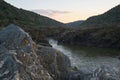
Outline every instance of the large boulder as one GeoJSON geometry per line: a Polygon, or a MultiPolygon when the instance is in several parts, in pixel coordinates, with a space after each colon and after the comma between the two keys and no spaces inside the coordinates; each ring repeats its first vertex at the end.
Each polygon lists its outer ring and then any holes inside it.
{"type": "Polygon", "coordinates": [[[41,61],[42,64],[48,71],[55,80],[68,80],[71,68],[71,64],[69,58],[65,55],[59,51],[54,49],[50,47],[46,47],[42,46],[39,45],[39,52],[38,50],[37,55],[39,55],[41,59],[42,63],[41,61]]]}
{"type": "Polygon", "coordinates": [[[71,68],[71,66],[69,58],[59,51],[56,50],[51,47],[44,46],[40,45],[37,45],[32,39],[28,33],[27,33],[19,27],[15,25],[12,24],[8,26],[1,31],[0,32],[0,80],[68,80],[69,76],[69,72],[71,68]]]}
{"type": "Polygon", "coordinates": [[[53,79],[45,68],[41,65],[40,60],[36,54],[37,46],[32,40],[28,33],[24,32],[24,30],[23,30],[17,26],[16,26],[12,24],[13,25],[10,25],[5,28],[1,31],[0,32],[0,80],[53,80],[53,79]]]}

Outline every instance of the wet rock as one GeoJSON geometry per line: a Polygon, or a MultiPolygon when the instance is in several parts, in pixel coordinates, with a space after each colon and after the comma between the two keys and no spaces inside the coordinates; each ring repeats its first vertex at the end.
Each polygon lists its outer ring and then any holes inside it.
{"type": "Polygon", "coordinates": [[[91,73],[87,71],[88,72],[81,70],[77,70],[79,71],[71,71],[71,76],[70,74],[69,80],[90,80],[91,76],[92,78],[92,73],[91,73]]]}
{"type": "Polygon", "coordinates": [[[69,80],[81,80],[82,77],[81,77],[83,73],[80,71],[75,71],[71,72],[71,74],[69,78],[69,80]]]}
{"type": "Polygon", "coordinates": [[[83,70],[73,71],[71,74],[69,80],[120,80],[119,77],[119,75],[116,70],[112,68],[113,67],[106,65],[104,65],[94,71],[90,73],[82,71],[83,70]]]}
{"type": "Polygon", "coordinates": [[[117,72],[111,67],[107,65],[104,65],[94,71],[93,75],[91,79],[92,80],[119,80],[119,77],[117,72]]]}
{"type": "Polygon", "coordinates": [[[69,72],[71,68],[71,64],[69,58],[59,51],[56,50],[50,47],[39,46],[39,51],[37,52],[40,57],[42,62],[41,62],[44,67],[48,70],[51,75],[56,80],[68,80],[69,76],[69,72]]]}

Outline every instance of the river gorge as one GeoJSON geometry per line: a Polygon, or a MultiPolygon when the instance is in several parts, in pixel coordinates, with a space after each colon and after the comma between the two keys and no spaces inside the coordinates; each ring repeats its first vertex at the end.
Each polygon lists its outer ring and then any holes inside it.
{"type": "Polygon", "coordinates": [[[71,45],[64,45],[58,44],[58,42],[57,41],[53,39],[50,39],[48,40],[49,42],[52,46],[54,48],[60,51],[69,57],[71,61],[72,66],[76,66],[82,70],[85,71],[91,72],[95,70],[95,69],[100,67],[102,65],[109,65],[115,69],[119,74],[120,72],[120,61],[117,57],[120,52],[120,50],[116,49],[107,48],[103,48],[89,47],[78,46],[74,45],[75,46],[71,45]]]}

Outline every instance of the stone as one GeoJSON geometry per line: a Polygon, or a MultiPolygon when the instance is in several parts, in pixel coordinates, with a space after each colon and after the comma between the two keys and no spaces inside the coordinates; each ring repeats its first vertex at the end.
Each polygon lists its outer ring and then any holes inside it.
{"type": "MultiPolygon", "coordinates": [[[[116,69],[115,71],[111,66],[105,65],[102,66],[94,71],[93,74],[93,79],[96,80],[119,80],[119,77],[117,71],[116,73],[116,69]]],[[[92,80],[92,79],[91,78],[91,80],[92,80]]]]}
{"type": "Polygon", "coordinates": [[[50,47],[46,47],[42,46],[39,45],[39,51],[37,52],[40,57],[42,62],[41,61],[42,64],[54,78],[56,80],[65,80],[69,78],[69,72],[71,68],[71,64],[69,58],[65,55],[59,51],[56,50],[50,47]]]}
{"type": "Polygon", "coordinates": [[[112,66],[106,65],[104,65],[102,66],[97,69],[95,69],[95,71],[89,73],[81,70],[76,71],[72,71],[70,76],[69,80],[120,80],[119,77],[120,77],[116,70],[111,67],[112,66]]]}
{"type": "Polygon", "coordinates": [[[37,46],[33,40],[31,38],[28,33],[27,33],[18,26],[12,24],[8,26],[1,31],[0,32],[0,80],[53,80],[53,79],[46,69],[41,65],[40,60],[36,54],[37,46]]]}

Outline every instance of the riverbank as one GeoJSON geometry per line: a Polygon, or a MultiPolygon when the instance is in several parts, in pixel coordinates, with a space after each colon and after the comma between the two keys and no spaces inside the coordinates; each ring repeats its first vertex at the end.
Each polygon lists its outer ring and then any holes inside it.
{"type": "Polygon", "coordinates": [[[86,46],[95,47],[110,48],[116,48],[120,49],[120,35],[119,37],[120,33],[120,27],[116,26],[112,27],[94,27],[83,29],[79,29],[68,31],[67,31],[63,33],[59,36],[58,37],[57,39],[59,43],[64,44],[69,44],[73,45],[86,46]]]}
{"type": "Polygon", "coordinates": [[[60,51],[69,57],[71,61],[72,65],[72,66],[76,66],[80,69],[84,71],[92,72],[96,69],[100,67],[102,65],[110,65],[110,66],[115,68],[117,72],[118,71],[120,74],[120,62],[118,58],[116,57],[119,55],[120,51],[119,49],[105,48],[88,47],[73,45],[75,46],[71,45],[64,45],[58,44],[57,40],[51,39],[49,39],[49,44],[51,44],[53,48],[54,48],[60,51]]]}

